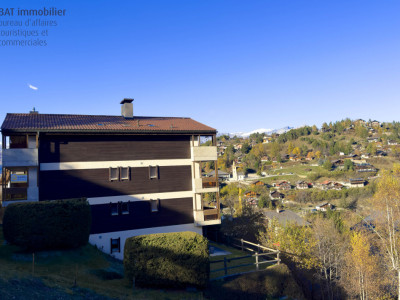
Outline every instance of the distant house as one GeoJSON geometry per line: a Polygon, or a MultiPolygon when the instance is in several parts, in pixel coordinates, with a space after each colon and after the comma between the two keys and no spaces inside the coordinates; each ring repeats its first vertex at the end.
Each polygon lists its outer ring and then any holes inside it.
{"type": "Polygon", "coordinates": [[[367,139],[367,140],[369,143],[374,142],[379,142],[380,140],[380,138],[378,137],[370,137],[368,138],[367,139]]]}
{"type": "Polygon", "coordinates": [[[290,183],[286,181],[279,181],[281,182],[277,182],[275,185],[275,187],[276,187],[281,190],[291,190],[291,188],[292,188],[290,183]]]}
{"type": "Polygon", "coordinates": [[[235,150],[241,150],[242,148],[242,144],[235,144],[234,147],[235,150]]]}
{"type": "Polygon", "coordinates": [[[270,199],[273,200],[280,200],[284,198],[284,194],[278,192],[278,191],[274,191],[270,193],[270,199]]]}
{"type": "Polygon", "coordinates": [[[367,122],[365,120],[361,119],[358,119],[354,121],[354,124],[357,125],[362,125],[362,126],[366,125],[367,122]]]}
{"type": "Polygon", "coordinates": [[[340,183],[327,180],[323,182],[322,182],[320,186],[321,186],[321,189],[325,190],[329,190],[331,189],[336,190],[340,190],[344,188],[345,187],[341,184],[340,183]]]}
{"type": "Polygon", "coordinates": [[[377,170],[373,165],[369,164],[357,164],[359,165],[355,165],[354,168],[356,172],[376,172],[377,170]]]}
{"type": "Polygon", "coordinates": [[[261,158],[261,162],[266,162],[270,161],[270,160],[268,156],[264,156],[262,157],[261,158]]]}
{"type": "Polygon", "coordinates": [[[268,222],[272,221],[274,218],[278,222],[281,227],[285,226],[290,223],[290,224],[294,224],[300,226],[308,226],[311,224],[305,220],[294,212],[290,210],[284,209],[286,210],[282,210],[276,209],[278,210],[270,211],[264,211],[263,213],[265,217],[268,222]]]}
{"type": "Polygon", "coordinates": [[[298,181],[296,185],[296,188],[299,189],[308,189],[310,186],[310,184],[304,181],[298,181]]]}
{"type": "Polygon", "coordinates": [[[375,127],[381,127],[381,123],[379,121],[375,120],[370,122],[370,126],[375,127]]]}
{"type": "Polygon", "coordinates": [[[259,186],[264,186],[265,184],[265,183],[259,180],[254,180],[256,181],[253,181],[250,183],[252,187],[259,186]]]}
{"type": "Polygon", "coordinates": [[[370,153],[365,153],[361,155],[361,158],[365,159],[369,159],[370,157],[370,153]]]}
{"type": "Polygon", "coordinates": [[[316,210],[325,212],[326,211],[329,209],[332,209],[334,206],[331,204],[327,202],[323,203],[319,205],[316,206],[316,210]]]}
{"type": "Polygon", "coordinates": [[[339,160],[335,160],[331,161],[333,167],[337,169],[343,169],[344,167],[344,160],[342,159],[337,159],[339,160]]]}
{"type": "Polygon", "coordinates": [[[272,140],[272,136],[264,136],[263,139],[263,143],[270,143],[272,140]]]}
{"type": "Polygon", "coordinates": [[[393,140],[388,140],[388,145],[398,145],[397,141],[393,140]]]}
{"type": "Polygon", "coordinates": [[[349,182],[351,187],[364,187],[366,183],[366,180],[365,180],[361,178],[356,178],[354,179],[350,179],[349,182]]]}
{"type": "MultiPolygon", "coordinates": [[[[219,170],[218,171],[218,179],[221,181],[229,180],[230,178],[230,174],[226,172],[219,170]]],[[[210,171],[212,172],[207,173],[206,177],[215,177],[215,170],[210,171]]]]}
{"type": "Polygon", "coordinates": [[[375,156],[376,157],[383,157],[387,156],[387,153],[386,152],[381,150],[377,150],[375,156]]]}
{"type": "Polygon", "coordinates": [[[245,193],[244,191],[244,196],[247,198],[256,198],[260,196],[261,195],[253,191],[246,191],[245,193]]]}

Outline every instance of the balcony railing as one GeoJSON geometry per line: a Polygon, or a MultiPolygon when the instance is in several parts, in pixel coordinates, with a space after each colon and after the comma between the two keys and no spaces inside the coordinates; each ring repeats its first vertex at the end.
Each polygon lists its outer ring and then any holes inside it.
{"type": "Polygon", "coordinates": [[[219,186],[216,177],[205,177],[201,178],[196,178],[195,181],[195,192],[198,193],[214,192],[218,192],[218,188],[219,186]]]}
{"type": "Polygon", "coordinates": [[[5,188],[4,191],[4,195],[3,200],[7,201],[22,200],[27,200],[27,188],[25,187],[17,187],[13,188],[5,188]]]}
{"type": "Polygon", "coordinates": [[[194,211],[194,216],[195,222],[197,226],[212,225],[221,224],[219,209],[215,208],[211,208],[205,207],[204,208],[203,210],[194,211]]]}
{"type": "Polygon", "coordinates": [[[192,154],[192,161],[216,161],[217,159],[217,147],[215,146],[195,146],[191,148],[192,154]]]}
{"type": "Polygon", "coordinates": [[[28,148],[16,149],[12,148],[14,149],[3,149],[2,154],[3,167],[16,167],[25,166],[23,167],[32,166],[38,166],[38,149],[34,148],[32,149],[28,148]]]}

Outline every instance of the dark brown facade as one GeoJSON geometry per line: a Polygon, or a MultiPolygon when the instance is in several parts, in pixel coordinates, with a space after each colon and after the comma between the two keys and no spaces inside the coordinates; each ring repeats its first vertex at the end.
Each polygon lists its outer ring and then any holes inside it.
{"type": "Polygon", "coordinates": [[[157,212],[152,212],[150,206],[150,202],[146,201],[128,202],[129,214],[112,215],[110,211],[112,204],[91,205],[92,215],[96,218],[92,224],[91,234],[110,232],[157,227],[193,223],[193,198],[183,198],[181,199],[170,199],[160,200],[159,208],[157,212]]]}
{"type": "Polygon", "coordinates": [[[122,181],[109,181],[109,169],[95,169],[73,170],[51,171],[41,171],[39,180],[40,184],[39,194],[40,200],[51,200],[81,197],[103,197],[150,193],[157,193],[179,191],[192,191],[191,166],[165,166],[159,168],[159,175],[157,179],[149,179],[149,167],[144,167],[130,168],[130,180],[122,181]]]}
{"type": "Polygon", "coordinates": [[[44,163],[53,162],[74,162],[97,161],[145,160],[156,159],[179,159],[190,158],[190,135],[184,135],[181,136],[175,135],[170,136],[166,135],[156,135],[152,136],[138,135],[43,135],[40,137],[39,158],[40,162],[44,163]]]}

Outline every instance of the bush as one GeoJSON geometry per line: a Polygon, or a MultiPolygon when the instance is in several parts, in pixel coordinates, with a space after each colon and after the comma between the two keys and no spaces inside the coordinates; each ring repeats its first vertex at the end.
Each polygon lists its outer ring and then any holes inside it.
{"type": "Polygon", "coordinates": [[[88,241],[91,224],[91,213],[90,206],[85,199],[73,199],[69,200],[60,200],[10,204],[6,208],[3,220],[3,230],[5,239],[10,243],[31,251],[74,248],[85,245],[88,241]]]}
{"type": "Polygon", "coordinates": [[[209,263],[208,242],[206,238],[194,232],[182,232],[178,233],[153,234],[133,237],[126,239],[124,253],[124,261],[125,275],[130,281],[135,280],[135,284],[142,287],[165,287],[180,288],[189,286],[193,286],[203,288],[207,285],[209,277],[209,263]]]}

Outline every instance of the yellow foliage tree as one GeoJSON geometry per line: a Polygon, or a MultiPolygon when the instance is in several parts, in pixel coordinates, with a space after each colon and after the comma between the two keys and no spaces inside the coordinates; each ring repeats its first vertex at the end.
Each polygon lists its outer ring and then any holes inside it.
{"type": "Polygon", "coordinates": [[[292,152],[294,155],[300,156],[301,152],[301,149],[299,147],[295,147],[292,152]]]}
{"type": "Polygon", "coordinates": [[[321,158],[321,150],[320,152],[319,150],[315,152],[315,156],[317,159],[321,158]]]}

